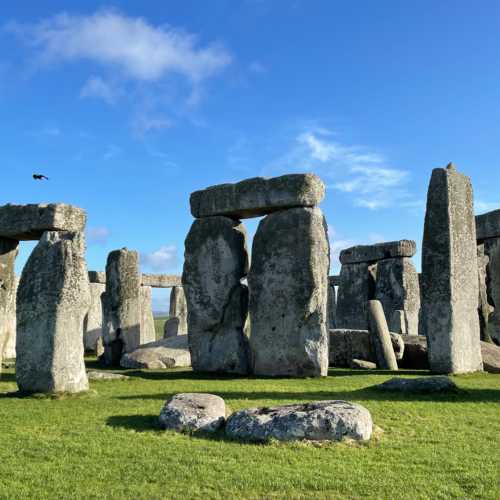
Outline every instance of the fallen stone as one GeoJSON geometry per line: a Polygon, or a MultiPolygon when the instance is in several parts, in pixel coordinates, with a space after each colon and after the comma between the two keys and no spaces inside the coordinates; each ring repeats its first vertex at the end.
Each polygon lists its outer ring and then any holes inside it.
{"type": "Polygon", "coordinates": [[[166,339],[162,339],[139,346],[131,355],[142,361],[146,361],[146,356],[135,354],[138,351],[142,349],[148,349],[147,359],[158,366],[160,363],[173,365],[171,367],[191,367],[191,358],[188,343],[188,335],[181,335],[179,336],[166,339]],[[158,349],[155,356],[154,351],[158,349]],[[161,361],[163,360],[168,360],[165,362],[161,361]]]}
{"type": "Polygon", "coordinates": [[[473,197],[470,179],[459,172],[450,164],[446,169],[438,168],[433,170],[428,192],[422,254],[422,332],[427,337],[429,345],[429,363],[432,371],[438,373],[464,373],[482,370],[478,308],[478,271],[475,222],[473,212],[473,197]]]}
{"type": "Polygon", "coordinates": [[[352,359],[350,363],[350,368],[354,369],[373,370],[377,369],[377,364],[369,361],[357,359],[352,359]]]}
{"type": "Polygon", "coordinates": [[[0,237],[8,238],[16,240],[39,240],[45,231],[56,231],[79,232],[84,230],[86,222],[86,215],[85,211],[75,206],[63,204],[39,204],[17,205],[6,204],[0,207],[0,237]]]}
{"type": "Polygon", "coordinates": [[[485,371],[491,373],[500,373],[500,347],[496,345],[489,343],[485,342],[481,342],[481,348],[483,364],[485,371]]]}
{"type": "Polygon", "coordinates": [[[483,214],[475,216],[476,234],[477,240],[480,241],[491,238],[496,238],[500,237],[500,209],[499,209],[483,214]]]}
{"type": "Polygon", "coordinates": [[[342,250],[340,254],[340,260],[341,264],[368,263],[374,262],[385,259],[401,257],[412,257],[416,252],[416,245],[415,241],[409,240],[401,240],[376,244],[370,245],[361,245],[355,246],[342,250]]]}
{"type": "Polygon", "coordinates": [[[17,295],[17,341],[16,378],[20,391],[34,393],[80,392],[88,390],[88,382],[85,370],[83,342],[83,321],[90,304],[90,295],[88,277],[85,259],[85,243],[83,233],[46,232],[32,252],[22,272],[17,295]]]}
{"type": "Polygon", "coordinates": [[[391,370],[398,370],[397,362],[390,334],[387,323],[381,303],[377,300],[369,300],[370,324],[370,329],[372,344],[375,348],[375,353],[377,361],[377,365],[379,368],[391,370]]]}
{"type": "Polygon", "coordinates": [[[425,336],[402,336],[404,343],[404,354],[401,361],[398,363],[401,368],[408,369],[418,369],[429,370],[429,365],[427,351],[427,340],[425,336]]]}
{"type": "Polygon", "coordinates": [[[144,286],[149,286],[153,288],[171,288],[177,286],[181,286],[182,284],[181,276],[174,275],[154,274],[142,274],[141,284],[144,286]]]}
{"type": "Polygon", "coordinates": [[[141,369],[163,369],[175,367],[175,359],[170,354],[169,350],[162,347],[157,347],[153,348],[145,348],[137,349],[130,353],[123,354],[119,365],[124,368],[141,369]]]}
{"type": "Polygon", "coordinates": [[[97,347],[98,339],[102,337],[103,319],[103,313],[102,296],[105,291],[105,285],[98,283],[90,282],[90,306],[84,320],[84,334],[83,338],[85,351],[89,351],[95,353],[97,352],[97,347]]]}
{"type": "Polygon", "coordinates": [[[269,215],[261,221],[253,240],[252,263],[248,276],[250,293],[249,310],[249,321],[251,326],[250,341],[254,374],[272,376],[326,376],[328,368],[328,339],[327,306],[329,256],[329,247],[326,222],[320,208],[296,208],[282,211],[269,215]]]}
{"type": "Polygon", "coordinates": [[[281,441],[304,440],[316,440],[341,441],[347,438],[358,441],[366,441],[370,439],[373,425],[370,413],[367,409],[360,405],[344,401],[320,401],[311,403],[259,408],[254,408],[238,411],[229,417],[226,424],[226,433],[230,438],[248,441],[264,442],[274,438],[281,441]]]}
{"type": "Polygon", "coordinates": [[[386,391],[394,391],[408,393],[431,393],[456,392],[458,389],[455,383],[446,376],[431,376],[409,379],[397,377],[391,379],[379,385],[375,386],[378,389],[386,391]]]}
{"type": "Polygon", "coordinates": [[[100,380],[128,380],[131,378],[125,375],[104,371],[88,370],[87,373],[88,380],[93,380],[91,381],[100,380]]]}
{"type": "Polygon", "coordinates": [[[178,318],[178,322],[177,335],[184,335],[188,333],[187,326],[187,305],[185,296],[183,288],[179,286],[176,286],[171,289],[170,296],[170,303],[169,314],[170,318],[178,318]]]}
{"type": "Polygon", "coordinates": [[[259,177],[249,179],[233,184],[225,184],[217,185],[192,193],[190,199],[191,212],[194,218],[198,218],[221,215],[237,219],[256,217],[272,213],[276,211],[297,207],[312,207],[318,205],[323,199],[325,192],[325,186],[319,177],[314,174],[292,174],[268,179],[259,177]]]}
{"type": "Polygon", "coordinates": [[[159,417],[159,422],[161,427],[166,430],[173,430],[181,432],[194,432],[198,431],[209,432],[215,432],[224,424],[226,413],[225,401],[220,397],[212,394],[196,393],[183,393],[175,395],[165,402],[159,417]]]}

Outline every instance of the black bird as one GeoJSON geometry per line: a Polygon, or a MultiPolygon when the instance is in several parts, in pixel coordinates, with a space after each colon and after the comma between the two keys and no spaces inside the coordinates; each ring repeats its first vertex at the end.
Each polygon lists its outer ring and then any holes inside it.
{"type": "Polygon", "coordinates": [[[41,180],[46,179],[44,180],[49,180],[49,178],[44,175],[40,174],[33,174],[33,179],[37,180],[41,180]]]}

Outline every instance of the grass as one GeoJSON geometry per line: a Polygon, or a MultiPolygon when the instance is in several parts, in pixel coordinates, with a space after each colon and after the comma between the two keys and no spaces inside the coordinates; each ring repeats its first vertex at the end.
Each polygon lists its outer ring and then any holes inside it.
{"type": "MultiPolygon", "coordinates": [[[[16,390],[14,370],[5,370],[0,381],[0,498],[52,499],[95,498],[111,499],[270,498],[378,498],[382,499],[423,498],[500,498],[500,375],[482,374],[454,377],[461,391],[446,395],[405,395],[379,392],[369,387],[390,378],[391,373],[332,370],[330,377],[322,379],[264,379],[199,376],[184,368],[165,371],[129,371],[130,381],[94,381],[90,387],[98,394],[89,398],[48,399],[20,398],[7,393],[16,390]],[[211,392],[223,397],[232,410],[255,406],[324,399],[345,399],[363,404],[371,411],[375,424],[383,430],[369,444],[355,445],[346,443],[318,446],[303,443],[255,445],[228,441],[221,435],[210,438],[184,435],[161,431],[157,423],[157,417],[165,399],[176,392],[211,392]]],[[[417,372],[406,372],[404,376],[415,376],[417,372]]]]}
{"type": "Polygon", "coordinates": [[[156,339],[162,339],[164,334],[164,325],[167,320],[168,320],[169,316],[165,315],[166,316],[158,316],[154,317],[155,330],[156,334],[156,339]]]}

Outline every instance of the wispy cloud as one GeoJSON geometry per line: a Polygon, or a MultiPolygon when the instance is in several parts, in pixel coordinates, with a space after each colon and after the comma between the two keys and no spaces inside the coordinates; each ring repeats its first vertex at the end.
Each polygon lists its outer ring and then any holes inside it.
{"type": "Polygon", "coordinates": [[[141,137],[145,135],[150,132],[155,132],[172,127],[174,125],[172,121],[168,118],[164,116],[158,116],[160,115],[153,116],[145,114],[141,114],[135,118],[132,123],[132,128],[136,136],[141,137]]]}
{"type": "Polygon", "coordinates": [[[114,104],[122,94],[122,91],[116,86],[104,80],[98,76],[94,76],[89,78],[80,91],[80,98],[94,98],[101,99],[109,104],[114,104]]]}
{"type": "Polygon", "coordinates": [[[110,230],[106,227],[100,226],[102,227],[91,227],[87,229],[87,241],[89,245],[97,245],[104,246],[107,242],[110,235],[110,230]]]}
{"type": "Polygon", "coordinates": [[[155,272],[164,272],[173,269],[177,262],[177,247],[173,245],[163,246],[153,252],[141,254],[141,264],[146,268],[155,272]]]}

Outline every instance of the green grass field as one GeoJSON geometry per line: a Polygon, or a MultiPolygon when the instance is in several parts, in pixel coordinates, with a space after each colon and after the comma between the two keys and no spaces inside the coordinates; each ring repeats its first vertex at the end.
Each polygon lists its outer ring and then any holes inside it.
{"type": "MultiPolygon", "coordinates": [[[[390,373],[370,373],[346,370],[332,370],[330,377],[322,379],[264,379],[198,376],[185,369],[164,371],[129,371],[130,380],[92,382],[93,395],[82,398],[54,399],[21,398],[8,393],[17,390],[13,370],[4,370],[0,382],[0,498],[52,499],[97,498],[103,499],[240,498],[367,498],[393,499],[409,498],[500,498],[500,376],[488,374],[454,377],[461,390],[456,394],[434,396],[385,394],[369,387],[390,378],[390,373]],[[364,404],[371,412],[378,430],[370,443],[361,445],[341,444],[316,445],[304,443],[255,445],[228,441],[221,435],[210,438],[163,432],[157,426],[157,417],[166,398],[177,392],[211,392],[223,397],[232,410],[253,406],[326,399],[344,399],[364,404]]],[[[413,377],[415,372],[401,372],[413,377]]]]}
{"type": "Polygon", "coordinates": [[[165,316],[158,316],[154,317],[155,330],[156,334],[156,338],[157,340],[163,338],[164,330],[164,325],[167,320],[168,320],[169,316],[167,315],[165,316]]]}

